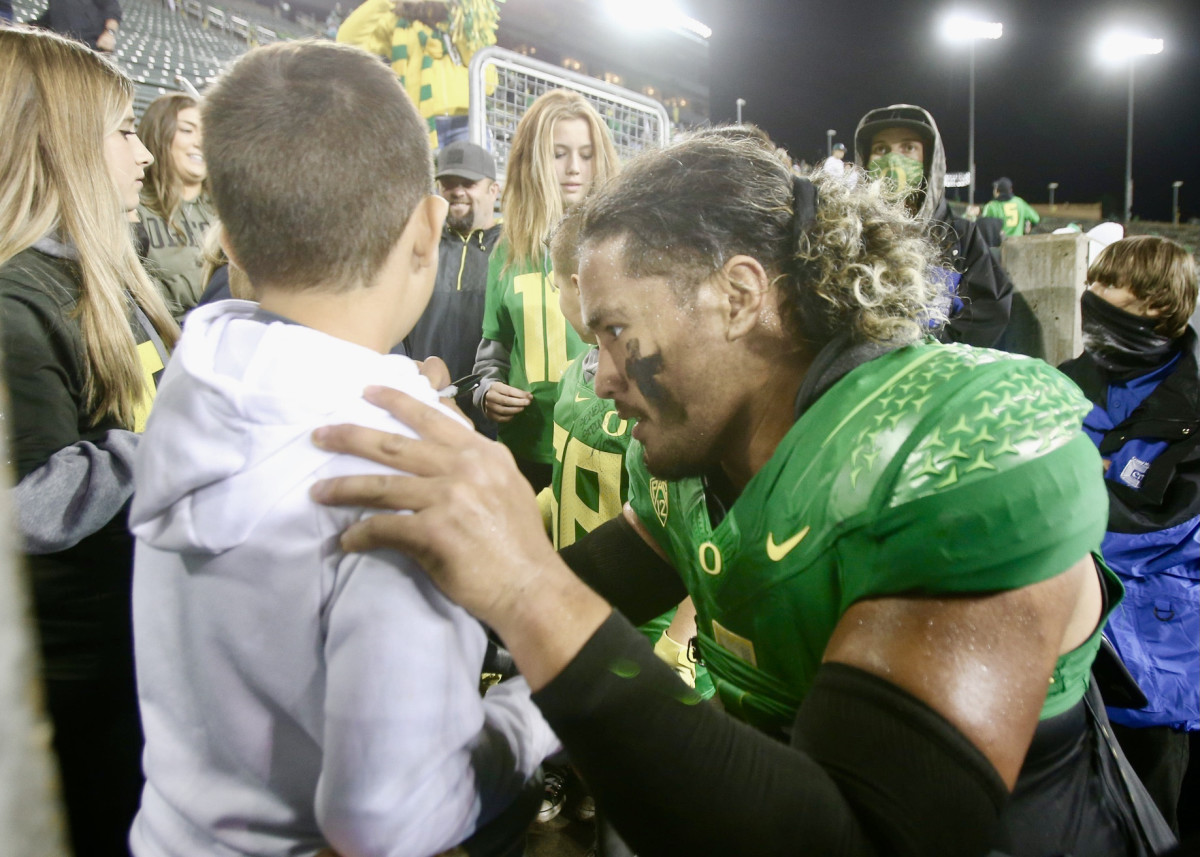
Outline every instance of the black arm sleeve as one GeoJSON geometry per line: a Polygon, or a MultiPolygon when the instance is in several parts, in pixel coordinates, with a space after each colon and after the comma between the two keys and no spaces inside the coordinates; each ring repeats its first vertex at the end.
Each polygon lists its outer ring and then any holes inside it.
{"type": "Polygon", "coordinates": [[[825,664],[797,717],[793,747],[780,744],[697,699],[653,654],[648,643],[620,615],[613,614],[560,676],[533,697],[620,833],[641,857],[670,854],[754,857],[806,854],[828,857],[985,855],[1007,793],[994,768],[961,734],[929,707],[887,682],[845,665],[825,664]]]}
{"type": "Polygon", "coordinates": [[[680,603],[688,594],[677,572],[651,548],[622,515],[618,515],[560,551],[560,556],[575,574],[637,625],[641,625],[680,603]]]}

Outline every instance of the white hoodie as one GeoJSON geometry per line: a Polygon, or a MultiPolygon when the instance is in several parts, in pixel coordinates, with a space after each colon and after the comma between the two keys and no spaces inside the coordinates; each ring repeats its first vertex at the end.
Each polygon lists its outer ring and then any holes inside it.
{"type": "Polygon", "coordinates": [[[309,487],[318,479],[344,474],[389,472],[378,464],[320,451],[309,441],[313,428],[346,421],[410,435],[410,430],[360,397],[367,384],[394,386],[432,405],[439,400],[412,360],[378,353],[299,325],[264,321],[253,303],[229,301],[195,309],[164,376],[136,461],[131,526],[137,538],[133,600],[137,674],[146,745],[144,764],[147,782],[130,840],[136,855],[307,855],[329,844],[341,855],[433,855],[458,843],[505,807],[556,741],[532,703],[524,681],[505,683],[481,699],[477,690],[486,638],[477,622],[442,596],[410,557],[389,550],[348,556],[339,549],[338,533],[372,511],[323,507],[309,499],[309,487]]]}

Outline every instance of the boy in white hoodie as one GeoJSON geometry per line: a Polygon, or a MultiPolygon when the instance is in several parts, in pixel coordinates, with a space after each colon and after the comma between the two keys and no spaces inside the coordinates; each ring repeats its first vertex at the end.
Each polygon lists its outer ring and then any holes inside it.
{"type": "Polygon", "coordinates": [[[226,72],[204,101],[205,153],[228,256],[247,274],[261,303],[228,301],[195,309],[163,379],[136,464],[134,621],[147,783],[130,838],[135,855],[308,855],[330,846],[340,854],[428,857],[459,844],[508,808],[555,741],[519,679],[478,695],[485,636],[479,625],[437,591],[411,557],[388,551],[346,555],[338,547],[338,533],[371,511],[330,509],[310,501],[309,486],[320,478],[362,471],[363,462],[320,451],[309,440],[314,427],[350,421],[403,433],[410,430],[361,399],[364,386],[387,384],[433,404],[439,398],[411,360],[386,353],[412,328],[432,290],[446,203],[434,193],[425,126],[389,69],[357,49],[325,43],[285,43],[251,51],[226,72]]]}

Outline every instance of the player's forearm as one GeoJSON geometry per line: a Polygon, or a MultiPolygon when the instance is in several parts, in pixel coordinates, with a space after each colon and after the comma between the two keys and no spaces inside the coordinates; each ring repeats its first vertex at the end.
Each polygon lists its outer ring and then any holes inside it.
{"type": "Polygon", "coordinates": [[[612,611],[611,606],[575,576],[551,550],[538,564],[536,573],[522,575],[526,583],[508,590],[503,604],[481,618],[500,635],[519,669],[534,691],[539,690],[559,674],[576,655],[612,611]]]}

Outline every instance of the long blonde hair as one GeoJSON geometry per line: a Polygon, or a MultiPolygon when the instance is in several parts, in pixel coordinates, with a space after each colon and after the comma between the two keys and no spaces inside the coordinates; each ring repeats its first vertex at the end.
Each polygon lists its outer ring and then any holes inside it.
{"type": "MultiPolygon", "coordinates": [[[[141,200],[151,211],[163,218],[169,228],[181,238],[185,238],[184,227],[175,220],[183,203],[182,192],[183,181],[172,155],[172,147],[177,130],[179,113],[188,108],[198,108],[198,100],[185,93],[170,93],[158,97],[147,107],[138,126],[138,135],[155,160],[146,170],[141,200]]],[[[201,184],[201,197],[208,196],[207,177],[201,184]]]]}
{"type": "Polygon", "coordinates": [[[84,46],[51,34],[18,27],[0,31],[0,126],[6,129],[6,143],[0,147],[0,267],[49,233],[74,246],[79,253],[80,295],[74,314],[80,325],[85,354],[84,405],[94,425],[107,417],[132,429],[136,408],[145,395],[145,381],[131,328],[131,299],[145,312],[169,349],[179,335],[159,291],[142,268],[133,245],[129,222],[104,154],[104,138],[118,128],[133,97],[132,83],[117,68],[84,46]]]}
{"type": "Polygon", "coordinates": [[[589,193],[619,170],[619,159],[608,128],[594,108],[580,94],[564,90],[551,90],[538,98],[528,109],[518,124],[508,158],[502,204],[504,219],[503,235],[509,247],[508,266],[524,267],[542,263],[545,253],[544,242],[564,214],[560,191],[554,172],[554,152],[553,133],[555,124],[562,119],[582,119],[587,122],[594,151],[593,172],[589,193]]]}

